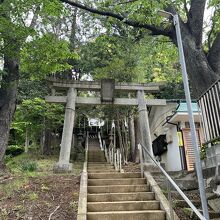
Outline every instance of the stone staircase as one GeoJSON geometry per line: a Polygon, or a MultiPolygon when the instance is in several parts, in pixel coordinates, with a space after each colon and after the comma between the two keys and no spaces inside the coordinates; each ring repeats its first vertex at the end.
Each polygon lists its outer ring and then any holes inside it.
{"type": "Polygon", "coordinates": [[[141,178],[141,173],[120,173],[115,171],[113,166],[105,162],[104,153],[100,150],[98,140],[94,138],[89,140],[88,161],[87,172],[88,170],[87,205],[87,219],[90,220],[160,220],[166,220],[166,212],[160,209],[160,202],[155,199],[155,194],[150,191],[150,187],[145,178],[141,178]]]}

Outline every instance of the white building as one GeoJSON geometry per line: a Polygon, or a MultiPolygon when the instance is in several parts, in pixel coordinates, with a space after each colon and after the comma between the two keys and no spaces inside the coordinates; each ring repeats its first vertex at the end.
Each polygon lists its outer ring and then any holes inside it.
{"type": "MultiPolygon", "coordinates": [[[[166,106],[162,107],[155,107],[150,111],[149,118],[151,133],[153,144],[153,150],[156,155],[162,163],[164,163],[167,171],[192,170],[194,169],[194,154],[191,141],[191,137],[189,126],[189,120],[188,116],[186,103],[181,103],[179,104],[175,103],[171,103],[166,106]]],[[[197,103],[192,103],[194,118],[197,131],[199,144],[203,143],[203,137],[200,125],[200,113],[198,109],[197,103]]]]}

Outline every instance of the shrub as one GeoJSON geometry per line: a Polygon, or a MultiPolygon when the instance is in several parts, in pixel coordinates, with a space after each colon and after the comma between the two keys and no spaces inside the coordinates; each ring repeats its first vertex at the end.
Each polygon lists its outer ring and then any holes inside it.
{"type": "Polygon", "coordinates": [[[20,165],[22,170],[24,171],[33,172],[37,170],[38,166],[38,165],[35,161],[31,161],[25,160],[26,161],[22,161],[20,165]]]}
{"type": "Polygon", "coordinates": [[[202,160],[206,158],[206,150],[208,146],[205,144],[203,144],[200,148],[200,159],[202,160]]]}
{"type": "Polygon", "coordinates": [[[19,155],[23,153],[24,151],[24,147],[23,146],[15,145],[9,145],[7,149],[6,150],[6,155],[9,156],[14,157],[19,155]]]}

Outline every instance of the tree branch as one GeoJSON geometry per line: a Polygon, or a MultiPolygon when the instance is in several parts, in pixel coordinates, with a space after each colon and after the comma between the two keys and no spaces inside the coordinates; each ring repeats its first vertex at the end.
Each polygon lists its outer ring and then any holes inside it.
{"type": "Polygon", "coordinates": [[[154,25],[145,24],[132,20],[130,20],[123,16],[119,14],[112,12],[108,11],[104,11],[94,8],[86,6],[74,1],[70,0],[59,0],[62,2],[66,3],[70,5],[87,11],[93,13],[108,17],[111,17],[119,20],[125,24],[129,25],[134,27],[147,29],[151,31],[152,35],[161,35],[168,36],[170,37],[172,33],[171,32],[170,30],[166,30],[163,28],[154,26],[154,25]]]}
{"type": "MultiPolygon", "coordinates": [[[[139,0],[127,0],[129,1],[119,2],[121,3],[116,3],[115,5],[122,5],[135,2],[139,0]]],[[[113,6],[114,6],[114,5],[110,5],[113,6]]]]}
{"type": "Polygon", "coordinates": [[[220,31],[217,35],[208,54],[208,60],[210,65],[214,71],[220,74],[220,31]]]}
{"type": "Polygon", "coordinates": [[[36,24],[38,17],[39,14],[38,14],[40,10],[40,5],[38,5],[33,13],[33,18],[32,19],[29,27],[32,28],[33,28],[37,25],[36,24]]]}
{"type": "Polygon", "coordinates": [[[184,0],[184,9],[186,13],[188,19],[189,14],[188,7],[187,9],[187,4],[186,0],[184,0]]]}
{"type": "MultiPolygon", "coordinates": [[[[214,32],[215,24],[215,23],[214,20],[210,31],[208,35],[208,45],[209,51],[211,48],[211,39],[212,33],[214,32]]],[[[215,17],[215,14],[214,15],[215,17]]]]}
{"type": "Polygon", "coordinates": [[[191,0],[191,5],[188,16],[188,22],[187,22],[189,26],[190,30],[192,34],[195,39],[196,44],[199,48],[200,47],[202,43],[202,39],[203,23],[204,13],[206,2],[206,0],[191,0]]]}

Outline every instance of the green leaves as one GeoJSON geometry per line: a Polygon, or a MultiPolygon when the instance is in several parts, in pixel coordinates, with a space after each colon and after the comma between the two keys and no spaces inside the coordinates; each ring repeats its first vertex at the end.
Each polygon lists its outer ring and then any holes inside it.
{"type": "Polygon", "coordinates": [[[70,52],[68,42],[64,40],[57,39],[54,35],[50,34],[45,34],[45,35],[34,40],[28,43],[24,47],[21,52],[21,70],[27,73],[31,73],[31,79],[40,79],[45,78],[45,76],[53,73],[60,72],[67,70],[73,67],[67,63],[69,59],[78,59],[78,54],[70,52]]]}
{"type": "Polygon", "coordinates": [[[59,129],[59,127],[63,125],[64,112],[64,108],[62,105],[58,105],[54,104],[51,105],[47,103],[43,99],[39,98],[33,98],[35,99],[31,99],[23,100],[21,104],[17,106],[17,108],[11,128],[11,129],[15,130],[17,135],[17,139],[20,140],[20,143],[16,142],[18,144],[19,144],[23,145],[25,138],[25,134],[27,129],[28,130],[30,134],[33,141],[38,139],[45,128],[45,126],[49,129],[53,130],[54,129],[59,129]]]}
{"type": "Polygon", "coordinates": [[[40,11],[44,14],[47,14],[49,16],[53,16],[57,17],[61,15],[63,12],[64,8],[62,3],[58,0],[44,0],[42,6],[42,11],[40,11]]]}

